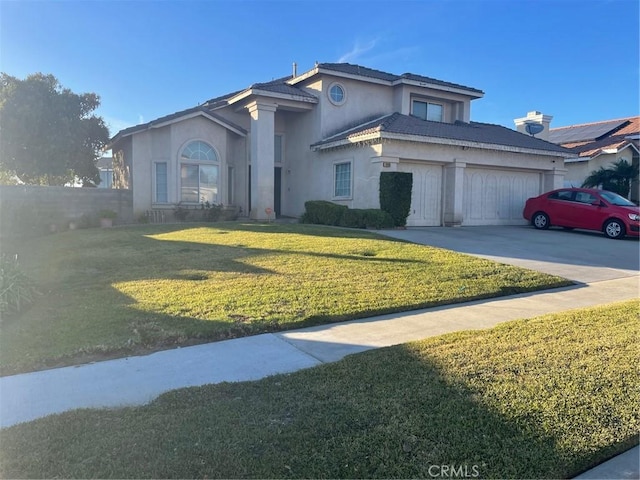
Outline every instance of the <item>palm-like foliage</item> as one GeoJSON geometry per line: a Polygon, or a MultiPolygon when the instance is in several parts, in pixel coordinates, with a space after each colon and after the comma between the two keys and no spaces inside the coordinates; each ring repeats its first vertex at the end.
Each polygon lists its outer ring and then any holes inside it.
{"type": "Polygon", "coordinates": [[[607,168],[603,167],[593,171],[583,182],[582,187],[588,188],[601,186],[605,190],[609,190],[624,196],[628,197],[632,181],[638,177],[639,169],[637,165],[634,166],[624,159],[620,159],[607,168]]]}

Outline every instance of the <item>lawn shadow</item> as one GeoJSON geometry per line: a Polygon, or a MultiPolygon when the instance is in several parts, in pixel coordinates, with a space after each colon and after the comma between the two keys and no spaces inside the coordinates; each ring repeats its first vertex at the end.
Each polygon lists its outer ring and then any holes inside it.
{"type": "MultiPolygon", "coordinates": [[[[279,398],[291,398],[286,405],[268,405],[264,416],[272,422],[284,417],[292,426],[273,439],[274,445],[260,454],[265,456],[259,461],[271,465],[288,464],[294,477],[363,478],[569,478],[631,447],[637,440],[631,437],[616,444],[587,451],[576,451],[561,448],[563,432],[547,433],[543,429],[544,416],[531,404],[509,418],[495,407],[519,402],[517,395],[496,400],[481,388],[474,388],[463,378],[455,378],[441,363],[408,344],[350,356],[339,362],[296,374],[264,380],[255,387],[255,397],[247,398],[243,386],[230,393],[232,397],[242,396],[245,401],[262,403],[266,392],[276,390],[279,398]],[[281,443],[280,437],[293,438],[290,444],[281,443]]],[[[258,470],[260,476],[282,476],[283,472],[276,470],[258,470]]],[[[245,447],[250,451],[250,439],[245,447]]],[[[591,432],[597,437],[597,428],[591,432]]],[[[566,415],[576,415],[567,410],[566,415]]]]}

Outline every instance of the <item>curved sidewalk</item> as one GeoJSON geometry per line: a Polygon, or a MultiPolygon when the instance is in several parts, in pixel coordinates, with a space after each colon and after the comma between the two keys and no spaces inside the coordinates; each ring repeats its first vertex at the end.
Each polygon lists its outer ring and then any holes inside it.
{"type": "MultiPolygon", "coordinates": [[[[77,408],[109,408],[145,404],[167,391],[178,388],[230,381],[254,380],[281,373],[288,373],[323,363],[336,361],[350,354],[462,330],[490,328],[505,321],[535,317],[544,314],[639,298],[639,276],[626,277],[558,289],[388,315],[277,333],[261,335],[157,352],[152,354],[10,376],[0,378],[0,428],[77,408]]],[[[585,478],[639,478],[637,447],[613,460],[613,468],[585,478]],[[613,477],[605,476],[613,470],[613,477]]]]}
{"type": "Polygon", "coordinates": [[[341,359],[346,355],[461,330],[490,328],[502,322],[566,310],[637,298],[639,293],[639,276],[635,276],[565,288],[400,313],[271,334],[267,334],[157,352],[152,354],[10,376],[0,378],[0,428],[77,408],[137,405],[149,402],[164,392],[178,388],[230,381],[256,380],[271,375],[290,372],[341,359]]]}

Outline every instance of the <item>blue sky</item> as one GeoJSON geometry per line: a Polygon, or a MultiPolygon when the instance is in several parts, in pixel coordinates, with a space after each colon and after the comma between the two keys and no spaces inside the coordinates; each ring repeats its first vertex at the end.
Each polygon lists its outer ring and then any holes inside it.
{"type": "Polygon", "coordinates": [[[472,103],[472,120],[514,127],[513,120],[534,109],[553,116],[552,127],[639,115],[640,107],[639,0],[542,0],[306,1],[60,1],[0,0],[0,71],[22,78],[34,72],[51,73],[75,93],[96,92],[103,102],[98,112],[108,123],[112,132],[196,105],[208,99],[291,73],[293,61],[297,63],[299,73],[312,69],[314,62],[349,62],[397,74],[410,72],[482,89],[486,96],[472,103]]]}

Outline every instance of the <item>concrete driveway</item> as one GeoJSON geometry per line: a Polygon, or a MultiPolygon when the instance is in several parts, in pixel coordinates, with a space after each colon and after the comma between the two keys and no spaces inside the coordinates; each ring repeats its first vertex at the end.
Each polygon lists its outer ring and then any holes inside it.
{"type": "Polygon", "coordinates": [[[503,263],[515,265],[560,276],[581,283],[589,283],[638,275],[640,267],[639,242],[637,238],[628,238],[621,240],[612,240],[597,232],[569,231],[553,228],[549,230],[539,231],[530,226],[481,226],[479,227],[415,227],[404,230],[388,230],[379,232],[388,236],[421,244],[444,248],[489,259],[503,263]]]}

